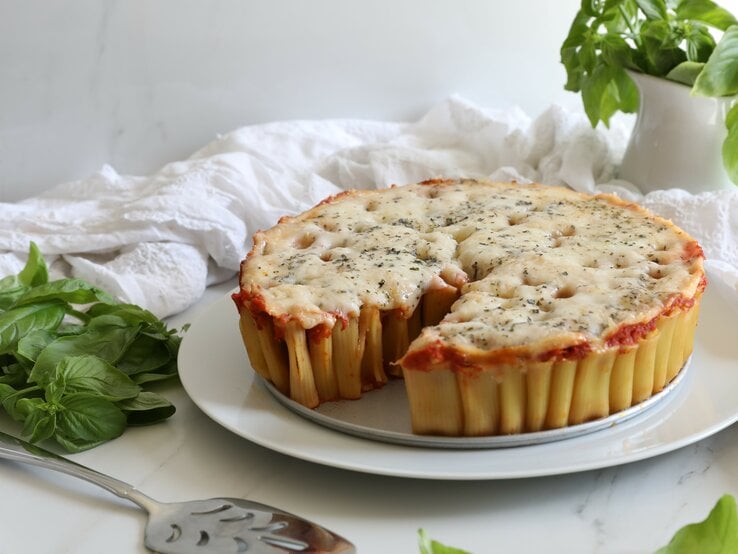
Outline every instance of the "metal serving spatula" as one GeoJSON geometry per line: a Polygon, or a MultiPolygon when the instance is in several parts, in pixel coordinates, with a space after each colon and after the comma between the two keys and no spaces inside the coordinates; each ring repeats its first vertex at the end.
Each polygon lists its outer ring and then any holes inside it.
{"type": "Polygon", "coordinates": [[[0,458],[26,463],[61,472],[93,483],[120,497],[133,502],[148,512],[149,517],[145,531],[145,546],[158,553],[189,554],[232,553],[247,552],[251,554],[311,553],[332,553],[355,554],[354,545],[323,527],[299,517],[263,504],[242,499],[217,498],[176,503],[160,503],[138,491],[132,486],[4,433],[0,432],[0,458]]]}

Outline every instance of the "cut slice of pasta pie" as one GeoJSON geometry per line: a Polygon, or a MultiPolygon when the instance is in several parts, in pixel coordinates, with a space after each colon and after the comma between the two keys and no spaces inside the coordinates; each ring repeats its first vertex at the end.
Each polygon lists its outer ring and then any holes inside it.
{"type": "Polygon", "coordinates": [[[336,399],[354,399],[398,376],[405,379],[414,433],[465,436],[523,433],[563,427],[605,417],[648,399],[676,377],[692,351],[700,297],[706,285],[702,250],[694,239],[668,221],[610,195],[589,196],[558,187],[468,180],[434,180],[381,190],[359,190],[342,193],[295,217],[283,217],[275,227],[255,234],[253,248],[241,265],[240,290],[234,295],[244,342],[253,369],[284,394],[309,408],[336,399]]]}

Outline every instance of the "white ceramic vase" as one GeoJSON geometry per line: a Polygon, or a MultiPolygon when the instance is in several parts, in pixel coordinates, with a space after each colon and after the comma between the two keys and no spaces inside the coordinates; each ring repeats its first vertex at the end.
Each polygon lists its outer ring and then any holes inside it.
{"type": "Polygon", "coordinates": [[[635,125],[619,171],[619,177],[636,185],[645,193],[659,189],[682,188],[694,193],[735,187],[724,170],[721,151],[726,134],[725,118],[730,107],[738,101],[738,97],[711,98],[690,95],[690,87],[666,79],[629,71],[640,91],[640,105],[635,125]]]}

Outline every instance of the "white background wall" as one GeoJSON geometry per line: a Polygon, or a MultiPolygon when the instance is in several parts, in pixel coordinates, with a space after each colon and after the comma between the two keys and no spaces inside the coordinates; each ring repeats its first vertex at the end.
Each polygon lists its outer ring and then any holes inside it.
{"type": "Polygon", "coordinates": [[[553,102],[579,107],[579,97],[563,90],[564,74],[557,54],[580,0],[463,0],[210,0],[0,0],[0,202],[21,199],[60,182],[85,177],[107,162],[123,173],[145,174],[168,161],[183,158],[218,134],[246,124],[278,119],[341,117],[414,119],[434,103],[454,92],[486,107],[502,108],[517,104],[533,116],[553,102]]]}

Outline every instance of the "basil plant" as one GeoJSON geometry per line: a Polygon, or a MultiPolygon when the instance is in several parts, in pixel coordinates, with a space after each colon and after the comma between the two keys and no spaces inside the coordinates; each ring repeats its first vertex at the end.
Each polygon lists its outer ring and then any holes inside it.
{"type": "MultiPolygon", "coordinates": [[[[692,94],[713,97],[738,95],[738,22],[735,16],[711,0],[583,0],[561,47],[561,61],[567,72],[566,90],[580,92],[586,114],[594,127],[600,120],[607,126],[612,115],[618,111],[632,113],[637,111],[639,102],[638,89],[627,73],[626,69],[678,82],[691,87],[692,94]]],[[[732,181],[738,185],[738,101],[726,116],[727,136],[722,148],[724,166],[732,181]]]]}

